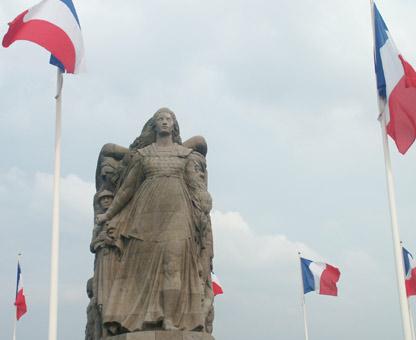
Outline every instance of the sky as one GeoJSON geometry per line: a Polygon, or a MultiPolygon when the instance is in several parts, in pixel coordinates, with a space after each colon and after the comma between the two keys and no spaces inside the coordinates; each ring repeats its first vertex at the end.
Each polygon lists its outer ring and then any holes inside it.
{"type": "MultiPolygon", "coordinates": [[[[127,146],[138,136],[143,125],[158,108],[167,106],[177,114],[183,140],[202,134],[208,142],[209,189],[214,201],[212,215],[215,245],[214,267],[226,293],[216,298],[214,332],[215,339],[304,339],[298,250],[307,258],[329,263],[340,268],[339,296],[335,298],[310,293],[305,296],[310,339],[331,340],[400,339],[402,335],[388,206],[381,134],[378,121],[369,2],[360,0],[276,1],[125,0],[121,1],[74,1],[82,26],[86,51],[87,73],[75,76],[65,75],[63,98],[61,225],[59,288],[59,340],[83,339],[88,301],[85,291],[86,280],[92,275],[93,259],[89,246],[93,222],[92,204],[96,161],[102,145],[109,142],[127,146]]],[[[22,267],[29,312],[18,322],[17,339],[46,339],[48,330],[49,269],[50,257],[56,70],[48,64],[49,53],[34,44],[18,42],[7,49],[0,49],[0,144],[2,148],[0,167],[0,212],[3,235],[0,239],[0,339],[11,338],[13,328],[16,254],[22,252],[22,267]]],[[[416,145],[403,157],[390,142],[401,238],[409,251],[416,252],[416,218],[414,212],[416,185],[416,145]]],[[[400,51],[411,64],[416,65],[415,22],[416,2],[408,0],[380,1],[378,6],[400,51]]],[[[0,6],[0,36],[7,32],[7,22],[34,4],[33,0],[2,0],[0,6]]],[[[410,302],[416,314],[413,297],[410,302]]]]}

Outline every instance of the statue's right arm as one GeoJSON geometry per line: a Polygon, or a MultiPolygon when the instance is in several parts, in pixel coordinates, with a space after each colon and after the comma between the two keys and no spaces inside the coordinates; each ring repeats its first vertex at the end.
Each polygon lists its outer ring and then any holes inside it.
{"type": "Polygon", "coordinates": [[[136,161],[128,173],[122,184],[120,188],[117,192],[111,207],[107,210],[106,214],[108,219],[110,219],[120,212],[126,205],[129,202],[133,195],[135,190],[138,186],[138,182],[141,181],[142,175],[142,169],[140,161],[136,161]]]}

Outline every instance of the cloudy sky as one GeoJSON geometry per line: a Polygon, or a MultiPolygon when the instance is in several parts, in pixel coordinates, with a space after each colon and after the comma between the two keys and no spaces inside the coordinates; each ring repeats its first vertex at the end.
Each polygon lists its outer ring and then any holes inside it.
{"type": "MultiPolygon", "coordinates": [[[[92,201],[96,160],[102,144],[111,142],[127,146],[137,137],[145,121],[160,107],[167,106],[176,112],[184,139],[197,135],[204,135],[208,142],[209,189],[214,199],[215,269],[223,284],[226,293],[216,299],[215,336],[217,340],[286,339],[303,339],[300,272],[296,251],[301,250],[305,257],[328,262],[339,267],[342,273],[338,298],[308,294],[306,300],[311,339],[331,340],[400,339],[401,331],[384,171],[384,161],[377,112],[369,2],[360,0],[249,1],[245,0],[153,0],[75,1],[84,33],[88,72],[79,76],[65,76],[63,115],[59,335],[60,340],[83,339],[87,301],[85,283],[92,273],[93,257],[88,250],[93,221],[92,201]]],[[[2,148],[0,167],[0,211],[2,236],[0,240],[0,339],[11,339],[14,310],[12,305],[15,286],[16,253],[23,251],[22,261],[29,312],[18,324],[18,339],[47,339],[54,127],[55,69],[48,64],[48,53],[33,44],[18,42],[8,49],[0,49],[0,144],[2,148]]],[[[391,144],[401,236],[410,251],[416,252],[415,205],[416,183],[416,146],[402,157],[391,144]]],[[[411,63],[416,64],[415,24],[416,2],[408,0],[393,1],[379,0],[379,7],[400,50],[411,63]]],[[[37,1],[31,0],[0,0],[0,36],[7,31],[7,22],[37,1]]]]}

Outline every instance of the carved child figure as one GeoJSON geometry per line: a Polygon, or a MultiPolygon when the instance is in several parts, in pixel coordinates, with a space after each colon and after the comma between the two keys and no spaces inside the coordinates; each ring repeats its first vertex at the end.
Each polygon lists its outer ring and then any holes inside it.
{"type": "MultiPolygon", "coordinates": [[[[106,243],[111,243],[112,240],[108,238],[106,230],[104,230],[103,225],[96,225],[94,226],[91,244],[90,246],[91,252],[96,253],[97,249],[104,247],[106,243]]],[[[95,214],[105,213],[112,203],[114,196],[112,192],[107,190],[102,191],[97,193],[96,198],[98,201],[98,208],[95,214]]]]}
{"type": "MultiPolygon", "coordinates": [[[[102,311],[104,300],[107,296],[109,287],[111,286],[112,272],[113,266],[107,264],[113,263],[116,257],[113,253],[111,248],[114,248],[114,239],[110,237],[104,225],[99,225],[95,224],[93,231],[92,240],[90,246],[91,253],[95,253],[94,270],[94,275],[92,279],[91,287],[93,298],[90,303],[90,309],[94,308],[91,303],[95,303],[95,309],[96,313],[94,321],[94,337],[90,338],[86,337],[86,340],[92,339],[96,340],[101,339],[103,335],[102,320],[102,311]]],[[[96,209],[95,214],[106,212],[113,200],[113,192],[106,190],[96,193],[95,201],[98,201],[98,205],[95,204],[96,209]]]]}
{"type": "Polygon", "coordinates": [[[94,340],[99,339],[96,335],[96,326],[98,315],[96,300],[93,293],[93,278],[90,278],[87,282],[87,288],[86,286],[87,294],[88,298],[89,296],[90,301],[87,307],[87,323],[85,331],[85,340],[94,340]]]}

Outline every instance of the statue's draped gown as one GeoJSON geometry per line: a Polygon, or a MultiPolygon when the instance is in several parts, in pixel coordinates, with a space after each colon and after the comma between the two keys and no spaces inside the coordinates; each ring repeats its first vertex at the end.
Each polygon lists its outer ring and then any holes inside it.
{"type": "Polygon", "coordinates": [[[190,194],[187,177],[192,176],[193,159],[193,151],[178,144],[164,148],[152,144],[137,151],[131,162],[125,178],[108,212],[111,218],[109,225],[115,227],[123,243],[122,256],[110,292],[107,305],[103,306],[103,320],[106,325],[116,325],[127,331],[143,330],[159,328],[165,319],[170,319],[174,326],[186,330],[201,330],[204,324],[201,302],[203,298],[203,286],[200,278],[201,268],[198,260],[190,194]]]}

